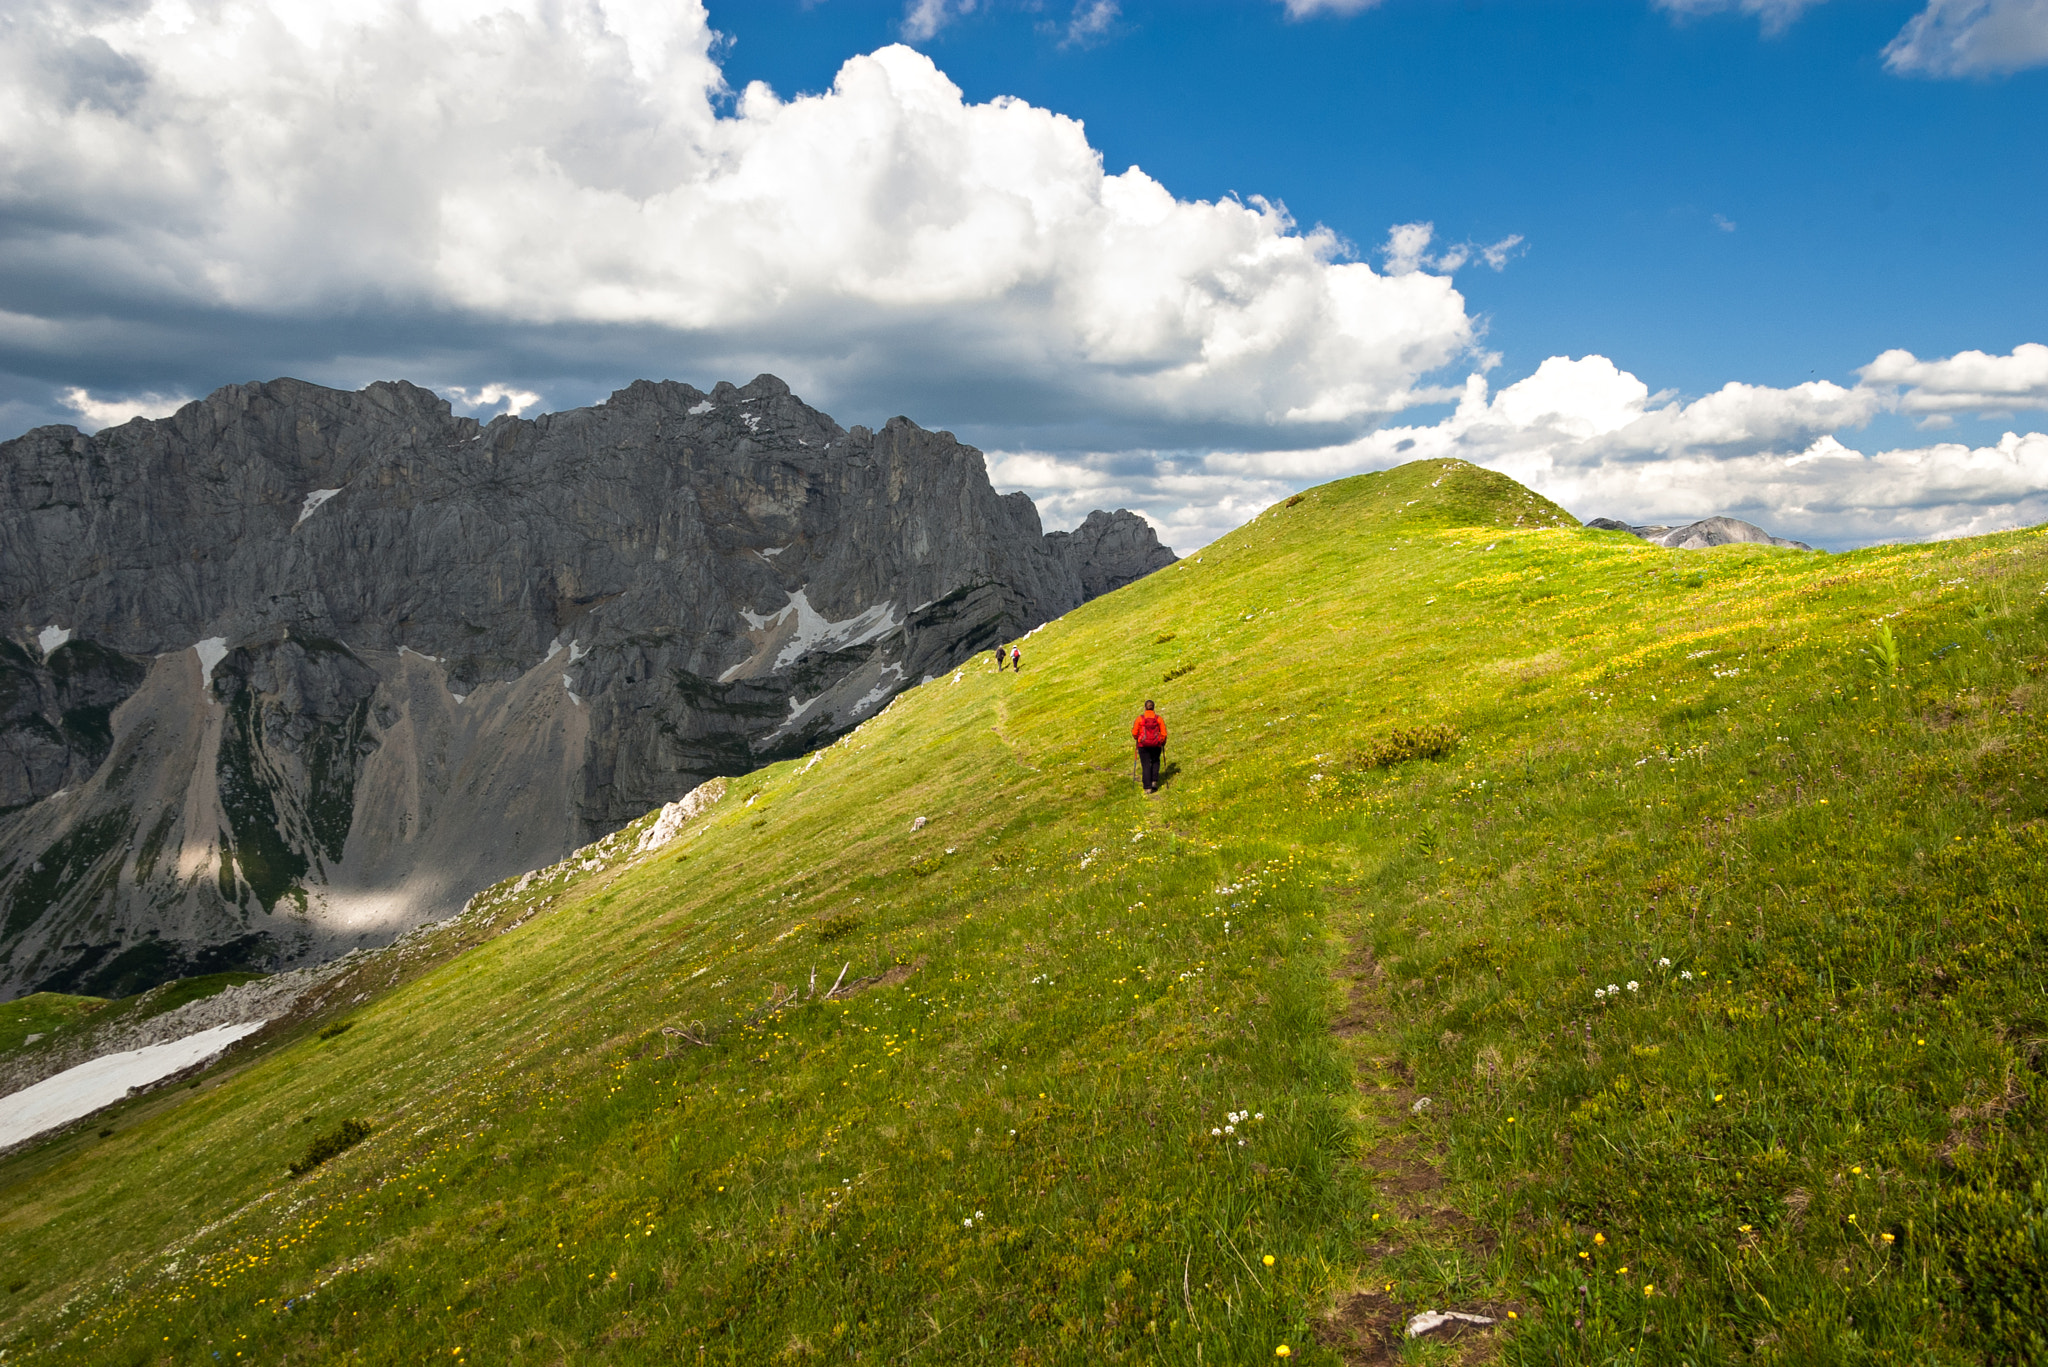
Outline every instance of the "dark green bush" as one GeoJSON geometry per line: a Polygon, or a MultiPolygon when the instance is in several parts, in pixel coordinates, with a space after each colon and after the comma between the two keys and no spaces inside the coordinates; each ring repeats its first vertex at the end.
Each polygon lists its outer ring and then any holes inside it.
{"type": "Polygon", "coordinates": [[[1460,741],[1460,734],[1449,724],[1438,723],[1398,729],[1373,741],[1360,756],[1360,764],[1367,768],[1382,768],[1417,759],[1440,759],[1451,753],[1460,741]]]}
{"type": "Polygon", "coordinates": [[[2033,1163],[1990,1165],[1942,1197],[1939,1226],[1943,1250],[1954,1278],[1957,1306],[1987,1364],[2048,1364],[2048,1186],[2040,1162],[2033,1163]]]}
{"type": "Polygon", "coordinates": [[[820,943],[827,943],[842,938],[857,929],[861,923],[860,917],[851,913],[840,913],[826,919],[818,924],[814,931],[815,939],[820,943]]]}
{"type": "Polygon", "coordinates": [[[338,1037],[353,1027],[354,1022],[350,1020],[345,1020],[340,1022],[333,1024],[319,1032],[318,1038],[324,1041],[338,1037]]]}
{"type": "Polygon", "coordinates": [[[351,1118],[343,1120],[336,1128],[316,1137],[308,1147],[303,1157],[289,1165],[293,1176],[302,1175],[365,1139],[373,1130],[367,1122],[351,1118]]]}
{"type": "Polygon", "coordinates": [[[1170,682],[1192,672],[1197,666],[1193,663],[1187,663],[1168,670],[1162,677],[1162,682],[1170,682]]]}

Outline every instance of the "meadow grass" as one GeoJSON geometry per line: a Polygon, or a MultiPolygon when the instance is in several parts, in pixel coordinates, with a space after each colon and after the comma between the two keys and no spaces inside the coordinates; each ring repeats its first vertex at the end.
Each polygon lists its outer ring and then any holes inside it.
{"type": "Polygon", "coordinates": [[[0,1057],[36,1047],[39,1043],[48,1049],[88,1031],[116,1024],[134,1024],[234,986],[263,978],[264,974],[248,971],[230,971],[177,980],[128,997],[115,999],[47,992],[34,993],[0,1005],[0,1057]],[[30,1035],[41,1037],[31,1043],[30,1035]]]}
{"type": "Polygon", "coordinates": [[[83,1128],[0,1160],[0,1347],[61,1362],[797,1362],[817,1360],[1218,1363],[1452,1356],[1473,1346],[1390,1345],[1390,1330],[1416,1309],[1470,1308],[1502,1322],[1479,1347],[1515,1362],[2032,1362],[2044,1267],[2040,926],[2048,549],[2038,531],[1829,557],[1753,546],[1680,553],[1581,528],[1509,480],[1454,462],[1426,462],[1309,491],[1189,559],[1040,629],[1018,675],[970,662],[818,754],[730,782],[724,800],[653,857],[629,856],[635,829],[395,953],[381,994],[278,1034],[198,1086],[130,1101],[108,1139],[83,1128]],[[1129,716],[1150,695],[1172,726],[1166,787],[1147,800],[1130,777],[1129,716]],[[349,1119],[374,1128],[301,1177],[286,1166],[349,1119]],[[1399,757],[1413,735],[1457,738],[1430,758],[1399,757]],[[524,924],[476,944],[478,920],[524,924]]]}

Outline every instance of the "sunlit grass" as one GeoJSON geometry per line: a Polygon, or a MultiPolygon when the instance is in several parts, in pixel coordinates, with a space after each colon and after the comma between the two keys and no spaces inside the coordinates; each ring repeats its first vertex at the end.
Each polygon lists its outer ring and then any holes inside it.
{"type": "Polygon", "coordinates": [[[676,844],[637,864],[619,840],[591,867],[493,894],[474,915],[534,920],[358,1006],[346,1034],[291,1040],[219,1083],[138,1104],[110,1140],[82,1132],[1,1164],[9,1347],[91,1362],[221,1360],[742,1361],[866,1360],[1223,1362],[1332,1360],[1325,1311],[1362,1288],[1398,1308],[1512,1308],[1507,1356],[1524,1361],[1972,1360],[2015,1292],[1967,1251],[2026,1246],[2040,1057],[2041,683],[2048,562],[2038,532],[1827,557],[1745,546],[1685,553],[1564,527],[1526,491],[1470,467],[1431,463],[1333,485],[1034,635],[1020,676],[971,661],[822,753],[745,778],[676,844]],[[1149,802],[1131,782],[1128,722],[1149,695],[1172,726],[1167,787],[1149,802]],[[1441,1172],[1443,1219],[1374,1185],[1395,1158],[1441,1172]],[[297,1180],[285,1166],[350,1117],[374,1132],[297,1180]],[[1343,963],[1361,964],[1365,1012],[1337,1035],[1343,963]],[[1401,758],[1412,736],[1457,737],[1437,758],[1401,758]]]}

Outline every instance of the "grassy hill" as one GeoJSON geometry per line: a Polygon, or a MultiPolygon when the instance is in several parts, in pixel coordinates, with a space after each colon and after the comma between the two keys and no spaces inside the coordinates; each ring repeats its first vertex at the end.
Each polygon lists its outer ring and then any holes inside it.
{"type": "Polygon", "coordinates": [[[1681,553],[1582,528],[1524,488],[1471,466],[1431,461],[1329,485],[1276,507],[1205,551],[1027,637],[1021,676],[975,664],[916,690],[829,750],[749,776],[655,856],[633,857],[637,827],[357,971],[339,1010],[278,1027],[238,1062],[0,1161],[0,1342],[10,1359],[99,1362],[1161,1362],[1452,1360],[1675,1363],[2044,1360],[2043,916],[2048,550],[2041,531],[1831,556],[1749,546],[1681,553]],[[1127,727],[1148,695],[1171,724],[1168,785],[1150,800],[1133,783],[1127,727]],[[1491,1314],[1500,1330],[1459,1344],[1390,1346],[1409,1313],[1433,1307],[1491,1314]],[[293,1177],[323,1136],[340,1152],[293,1177]]]}

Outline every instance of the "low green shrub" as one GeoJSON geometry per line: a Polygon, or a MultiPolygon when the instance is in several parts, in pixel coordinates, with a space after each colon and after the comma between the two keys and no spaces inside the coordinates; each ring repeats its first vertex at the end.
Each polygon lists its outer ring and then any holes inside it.
{"type": "Polygon", "coordinates": [[[1448,755],[1455,749],[1461,738],[1456,729],[1448,724],[1437,723],[1397,729],[1372,741],[1360,756],[1359,763],[1365,768],[1383,768],[1418,759],[1439,759],[1448,755]]]}
{"type": "Polygon", "coordinates": [[[367,1138],[373,1129],[367,1122],[352,1118],[343,1120],[336,1128],[318,1136],[311,1142],[302,1158],[288,1165],[293,1176],[303,1175],[367,1138]]]}
{"type": "Polygon", "coordinates": [[[1171,682],[1192,672],[1198,667],[1195,663],[1191,662],[1176,667],[1165,672],[1162,677],[1162,682],[1171,682]]]}
{"type": "Polygon", "coordinates": [[[351,1029],[355,1022],[351,1020],[344,1020],[331,1025],[319,1032],[318,1038],[322,1040],[330,1040],[339,1036],[351,1029]]]}
{"type": "Polygon", "coordinates": [[[843,938],[859,928],[862,923],[860,917],[851,913],[839,913],[820,922],[814,929],[814,936],[818,943],[828,943],[843,938]]]}
{"type": "Polygon", "coordinates": [[[2035,1161],[1986,1166],[1966,1184],[1941,1197],[1939,1226],[1944,1255],[1953,1276],[1955,1303],[1988,1363],[2048,1364],[2048,1195],[2038,1157],[2035,1161]]]}

